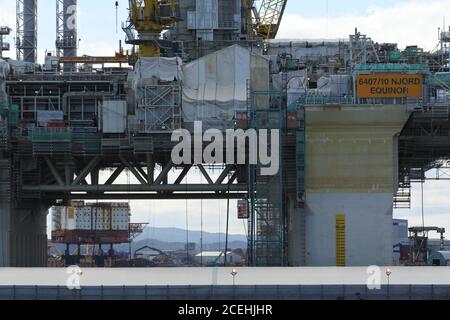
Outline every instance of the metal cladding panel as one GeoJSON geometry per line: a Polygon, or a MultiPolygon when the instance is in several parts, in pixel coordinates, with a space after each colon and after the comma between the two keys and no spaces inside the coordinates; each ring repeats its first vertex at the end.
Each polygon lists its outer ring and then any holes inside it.
{"type": "Polygon", "coordinates": [[[188,30],[192,30],[196,29],[196,12],[194,11],[188,11],[187,14],[187,28],[188,30]]]}
{"type": "Polygon", "coordinates": [[[53,214],[54,226],[53,231],[58,230],[99,230],[103,231],[112,230],[119,230],[123,231],[128,230],[130,221],[130,211],[129,206],[122,204],[109,204],[97,206],[93,205],[75,207],[55,207],[54,210],[55,214],[53,214]]]}
{"type": "MultiPolygon", "coordinates": [[[[185,123],[191,123],[202,120],[204,129],[211,128],[219,129],[234,127],[235,113],[247,111],[247,87],[249,80],[254,90],[267,90],[269,86],[269,60],[262,56],[253,53],[249,50],[238,45],[234,45],[203,57],[183,66],[183,114],[185,123]]],[[[255,104],[264,108],[268,106],[267,95],[262,99],[258,98],[255,104]]]]}
{"type": "Polygon", "coordinates": [[[195,29],[210,30],[217,29],[219,24],[218,19],[218,0],[196,0],[196,24],[195,29]]]}
{"type": "Polygon", "coordinates": [[[102,127],[103,133],[113,133],[111,134],[125,133],[127,128],[127,102],[122,100],[118,100],[116,101],[104,101],[102,108],[102,119],[103,117],[102,127]]]}

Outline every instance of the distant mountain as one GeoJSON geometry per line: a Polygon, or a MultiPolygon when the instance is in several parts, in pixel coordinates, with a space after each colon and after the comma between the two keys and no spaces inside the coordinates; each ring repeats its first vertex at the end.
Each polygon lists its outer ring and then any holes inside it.
{"type": "MultiPolygon", "coordinates": [[[[186,230],[181,229],[177,228],[166,228],[146,227],[142,235],[138,236],[135,241],[143,240],[148,238],[163,242],[176,243],[176,242],[185,244],[187,240],[186,230]]],[[[203,239],[203,244],[211,244],[220,242],[224,243],[226,238],[225,234],[221,233],[215,233],[203,232],[203,234],[199,231],[189,231],[189,242],[200,243],[201,236],[203,239]]],[[[229,234],[228,242],[232,242],[236,241],[241,242],[247,242],[247,237],[244,235],[229,234]]]]}
{"type": "MultiPolygon", "coordinates": [[[[135,239],[132,244],[132,252],[145,246],[153,247],[162,251],[171,251],[184,250],[186,243],[186,230],[175,228],[163,228],[147,227],[142,234],[135,239]]],[[[226,238],[226,235],[221,233],[213,233],[203,232],[203,234],[199,231],[189,231],[189,242],[196,244],[196,251],[200,251],[201,235],[203,236],[203,250],[206,251],[213,251],[224,250],[226,238]]],[[[243,235],[231,235],[230,233],[228,241],[228,248],[232,249],[236,249],[240,248],[246,250],[247,248],[247,237],[243,235]]],[[[129,252],[129,244],[122,244],[120,245],[114,245],[115,251],[129,252]]],[[[57,246],[61,252],[64,252],[65,248],[62,244],[57,246]]],[[[69,251],[73,252],[76,250],[76,246],[72,245],[69,251]]],[[[109,248],[106,244],[103,248],[106,252],[109,248]]],[[[56,250],[52,249],[50,254],[56,254],[56,250]]]]}
{"type": "MultiPolygon", "coordinates": [[[[185,243],[179,242],[164,242],[153,239],[144,239],[132,243],[132,252],[133,252],[145,246],[147,246],[158,249],[162,251],[174,251],[185,250],[185,243]]],[[[215,251],[224,250],[225,245],[225,241],[219,243],[213,243],[203,244],[203,251],[215,251]]],[[[228,248],[232,249],[236,249],[240,248],[246,251],[247,247],[247,242],[237,241],[232,241],[228,243],[228,248]]],[[[116,245],[115,248],[118,251],[128,252],[129,248],[128,244],[116,245]]],[[[196,247],[194,251],[200,251],[201,249],[200,243],[196,243],[196,247]]]]}

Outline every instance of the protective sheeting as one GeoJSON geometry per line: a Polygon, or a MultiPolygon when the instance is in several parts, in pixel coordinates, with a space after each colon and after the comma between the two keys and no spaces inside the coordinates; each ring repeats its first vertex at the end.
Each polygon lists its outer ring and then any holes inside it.
{"type": "MultiPolygon", "coordinates": [[[[279,91],[283,90],[283,73],[278,73],[272,75],[273,86],[274,90],[278,90],[279,91]]],[[[289,71],[287,74],[287,78],[288,84],[292,78],[304,77],[307,78],[308,76],[308,69],[305,69],[301,70],[289,71]]]]}
{"type": "Polygon", "coordinates": [[[233,127],[236,112],[247,111],[247,89],[250,84],[253,90],[267,90],[269,86],[269,60],[262,56],[254,53],[248,49],[234,45],[206,56],[183,66],[183,113],[185,122],[203,121],[203,127],[222,129],[233,127]]]}
{"type": "Polygon", "coordinates": [[[132,89],[128,96],[130,106],[133,106],[129,113],[135,116],[129,118],[129,128],[138,128],[138,130],[146,132],[155,126],[154,122],[164,117],[168,113],[172,113],[167,109],[171,107],[167,102],[165,89],[160,89],[161,85],[177,85],[181,82],[182,76],[182,60],[178,58],[148,57],[150,58],[141,58],[136,62],[135,70],[129,73],[128,78],[129,87],[132,89]],[[149,94],[149,87],[155,88],[155,94],[149,94]],[[151,117],[148,116],[149,110],[151,110],[151,117]],[[157,95],[158,99],[154,100],[157,95]]]}
{"type": "Polygon", "coordinates": [[[8,60],[8,64],[10,65],[13,72],[16,76],[21,74],[28,73],[33,73],[38,69],[39,69],[38,65],[34,64],[34,63],[22,61],[12,60],[8,60]]]}
{"type": "Polygon", "coordinates": [[[151,79],[165,81],[170,81],[179,80],[181,77],[181,68],[182,62],[180,58],[149,57],[150,58],[140,58],[137,62],[134,71],[129,73],[129,79],[131,79],[135,85],[139,85],[139,80],[147,80],[151,79]]]}
{"type": "Polygon", "coordinates": [[[114,134],[119,133],[125,133],[127,126],[127,106],[126,101],[118,100],[112,101],[104,101],[101,107],[102,113],[102,131],[107,134],[112,133],[114,134]]]}
{"type": "Polygon", "coordinates": [[[0,60],[0,80],[5,80],[7,77],[10,69],[9,65],[6,61],[2,60],[0,60]]]}
{"type": "Polygon", "coordinates": [[[295,77],[291,79],[288,83],[287,89],[288,99],[288,106],[294,104],[297,100],[306,95],[308,88],[308,78],[306,74],[305,76],[295,77]]]}
{"type": "Polygon", "coordinates": [[[5,81],[8,75],[10,70],[10,66],[9,65],[6,61],[2,60],[0,60],[0,104],[7,104],[8,101],[6,91],[5,85],[5,81]]]}
{"type": "Polygon", "coordinates": [[[332,75],[329,77],[323,77],[319,78],[318,83],[318,93],[324,96],[336,97],[340,97],[349,96],[351,92],[351,75],[332,75]]]}
{"type": "Polygon", "coordinates": [[[270,55],[278,56],[279,54],[287,52],[293,55],[294,58],[298,58],[302,61],[320,61],[326,59],[329,57],[334,57],[340,53],[342,49],[348,47],[348,41],[334,40],[324,40],[320,39],[316,40],[301,41],[291,40],[280,40],[269,40],[268,51],[270,55]]]}

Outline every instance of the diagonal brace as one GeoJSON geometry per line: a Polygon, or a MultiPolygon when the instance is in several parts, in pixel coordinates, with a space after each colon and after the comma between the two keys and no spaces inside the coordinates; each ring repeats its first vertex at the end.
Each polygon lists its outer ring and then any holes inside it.
{"type": "Polygon", "coordinates": [[[97,166],[101,159],[101,158],[97,156],[98,157],[93,158],[85,168],[84,168],[73,182],[72,185],[77,185],[84,180],[91,171],[97,166]]]}
{"type": "Polygon", "coordinates": [[[61,176],[57,170],[54,165],[47,156],[46,158],[45,156],[45,161],[47,165],[52,173],[55,179],[60,186],[64,186],[65,184],[61,176]]]}
{"type": "Polygon", "coordinates": [[[147,184],[147,182],[135,168],[130,164],[128,160],[126,160],[121,154],[119,157],[121,162],[127,167],[138,180],[141,184],[147,184]]]}

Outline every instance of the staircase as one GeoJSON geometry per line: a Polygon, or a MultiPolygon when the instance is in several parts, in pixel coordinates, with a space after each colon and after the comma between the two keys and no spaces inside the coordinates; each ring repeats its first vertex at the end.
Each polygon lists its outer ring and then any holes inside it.
{"type": "Polygon", "coordinates": [[[410,209],[411,207],[411,185],[410,178],[409,176],[405,176],[403,180],[399,183],[399,187],[397,191],[394,196],[394,209],[410,209]]]}

